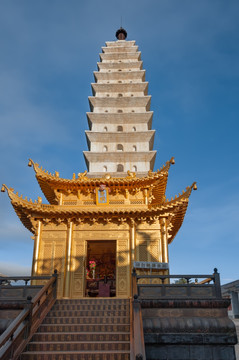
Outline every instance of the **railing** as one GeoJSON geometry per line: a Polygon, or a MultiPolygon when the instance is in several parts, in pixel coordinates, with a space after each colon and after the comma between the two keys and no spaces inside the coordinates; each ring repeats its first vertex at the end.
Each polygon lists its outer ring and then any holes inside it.
{"type": "Polygon", "coordinates": [[[140,299],[207,299],[221,299],[221,294],[220,277],[215,267],[213,275],[135,275],[137,286],[137,291],[136,293],[140,299]],[[139,283],[139,280],[142,280],[146,283],[139,283]],[[203,279],[202,281],[198,282],[198,279],[203,279]],[[172,279],[174,281],[172,284],[172,279]]]}
{"type": "Polygon", "coordinates": [[[221,299],[220,277],[215,267],[213,275],[137,275],[136,270],[133,268],[132,279],[132,287],[131,314],[130,318],[131,320],[131,360],[145,360],[146,358],[145,351],[143,325],[141,308],[141,304],[143,300],[185,299],[183,300],[192,299],[221,299]],[[145,283],[140,283],[138,282],[143,279],[145,283]],[[202,279],[202,281],[198,281],[198,279],[202,279]],[[174,279],[174,282],[169,283],[174,279]]]}
{"type": "MultiPolygon", "coordinates": [[[[48,280],[47,284],[36,294],[34,298],[28,295],[24,308],[8,327],[0,337],[0,360],[16,360],[24,349],[39,326],[55,302],[57,294],[57,273],[56,269],[51,277],[47,276],[33,277],[26,277],[27,283],[31,280],[48,280]]],[[[16,278],[20,281],[20,277],[14,277],[16,278]]],[[[15,279],[13,278],[4,278],[7,279],[15,279]]]]}
{"type": "Polygon", "coordinates": [[[146,360],[144,341],[144,337],[142,317],[141,306],[140,302],[138,298],[137,283],[137,277],[135,269],[134,270],[132,276],[132,295],[130,313],[131,336],[131,360],[146,360]]]}
{"type": "Polygon", "coordinates": [[[44,285],[33,285],[29,283],[35,280],[49,280],[51,276],[40,276],[42,277],[36,276],[33,277],[29,276],[24,277],[20,276],[4,277],[0,276],[0,292],[1,306],[5,300],[6,304],[15,303],[20,304],[21,302],[25,303],[27,296],[31,296],[34,297],[39,291],[44,285]]]}

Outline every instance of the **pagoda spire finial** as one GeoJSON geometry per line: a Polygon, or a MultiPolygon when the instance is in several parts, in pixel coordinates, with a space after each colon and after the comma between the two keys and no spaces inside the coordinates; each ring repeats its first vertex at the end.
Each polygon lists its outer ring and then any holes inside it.
{"type": "Polygon", "coordinates": [[[125,40],[127,37],[127,32],[126,30],[122,28],[122,27],[121,25],[120,29],[117,30],[115,35],[118,40],[125,40]]]}

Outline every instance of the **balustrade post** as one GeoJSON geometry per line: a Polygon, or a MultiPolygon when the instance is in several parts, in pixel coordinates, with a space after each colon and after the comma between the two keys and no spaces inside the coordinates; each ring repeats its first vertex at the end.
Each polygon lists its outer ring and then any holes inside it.
{"type": "Polygon", "coordinates": [[[57,277],[58,279],[57,269],[55,269],[53,275],[51,276],[55,277],[55,281],[52,286],[53,286],[53,296],[55,300],[57,297],[57,277]]]}
{"type": "Polygon", "coordinates": [[[213,272],[214,277],[214,281],[215,291],[216,298],[220,298],[222,297],[221,292],[220,278],[220,274],[218,272],[217,268],[214,268],[214,274],[213,272]]]}
{"type": "Polygon", "coordinates": [[[143,355],[139,353],[139,354],[136,355],[136,360],[143,360],[143,355]]]}
{"type": "Polygon", "coordinates": [[[143,330],[143,326],[141,308],[140,299],[139,301],[138,295],[134,295],[133,300],[133,307],[134,319],[133,323],[134,331],[134,349],[135,359],[138,360],[146,360],[145,353],[144,334],[143,330]]]}
{"type": "Polygon", "coordinates": [[[166,296],[166,292],[165,281],[165,277],[163,276],[160,277],[162,285],[162,289],[161,296],[164,297],[166,296]]]}
{"type": "Polygon", "coordinates": [[[27,298],[26,308],[27,308],[29,312],[25,320],[27,324],[26,325],[25,331],[24,332],[24,339],[27,339],[29,337],[31,329],[32,323],[32,308],[33,310],[32,298],[33,297],[29,296],[27,298]]]}
{"type": "Polygon", "coordinates": [[[138,295],[137,282],[137,275],[136,270],[137,269],[133,268],[132,277],[132,297],[135,297],[133,296],[138,295]]]}

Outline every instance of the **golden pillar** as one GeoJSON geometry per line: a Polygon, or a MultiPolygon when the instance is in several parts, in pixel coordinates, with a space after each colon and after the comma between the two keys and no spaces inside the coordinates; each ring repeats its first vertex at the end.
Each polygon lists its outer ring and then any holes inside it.
{"type": "Polygon", "coordinates": [[[135,260],[135,248],[136,246],[135,241],[136,243],[135,236],[135,221],[136,220],[132,219],[130,221],[130,230],[131,246],[131,268],[132,266],[132,265],[135,260]]]}
{"type": "Polygon", "coordinates": [[[64,297],[70,298],[70,290],[71,272],[71,261],[72,243],[72,238],[73,224],[71,221],[68,226],[67,246],[66,253],[66,257],[65,276],[64,297]]]}
{"type": "Polygon", "coordinates": [[[168,245],[167,232],[167,228],[166,219],[164,218],[162,218],[160,222],[161,228],[162,247],[162,262],[164,262],[168,263],[168,245]]]}
{"type": "Polygon", "coordinates": [[[40,220],[39,219],[38,224],[37,231],[35,236],[34,247],[33,263],[32,266],[32,275],[34,276],[38,275],[38,270],[39,254],[40,242],[41,232],[41,228],[42,224],[40,220]]]}
{"type": "Polygon", "coordinates": [[[144,189],[143,192],[144,197],[144,201],[145,205],[148,205],[148,189],[144,189]]]}

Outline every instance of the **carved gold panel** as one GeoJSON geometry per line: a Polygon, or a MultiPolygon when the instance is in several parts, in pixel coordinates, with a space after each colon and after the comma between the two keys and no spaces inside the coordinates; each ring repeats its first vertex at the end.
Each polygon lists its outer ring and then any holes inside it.
{"type": "MultiPolygon", "coordinates": [[[[136,235],[136,261],[158,262],[162,261],[161,242],[160,232],[157,230],[150,231],[147,229],[140,227],[142,228],[137,228],[136,235]]],[[[137,269],[137,273],[141,275],[150,275],[150,270],[137,269]]],[[[148,283],[148,279],[140,279],[138,283],[148,283]]],[[[152,279],[150,283],[159,283],[159,279],[152,279]]],[[[162,272],[153,270],[153,274],[159,274],[162,272]]]]}
{"type": "Polygon", "coordinates": [[[117,296],[129,296],[130,294],[130,256],[129,239],[120,239],[122,240],[117,240],[117,272],[116,285],[117,289],[116,292],[117,296]]]}
{"type": "Polygon", "coordinates": [[[58,297],[64,297],[63,291],[64,287],[64,279],[66,250],[67,232],[65,231],[43,231],[40,242],[39,258],[38,263],[37,271],[37,275],[52,275],[52,274],[56,268],[58,275],[58,280],[57,289],[58,297]]]}
{"type": "Polygon", "coordinates": [[[74,298],[83,297],[84,295],[85,279],[85,268],[86,246],[86,242],[84,238],[82,237],[83,233],[76,231],[73,232],[72,247],[72,257],[71,255],[72,264],[71,269],[72,273],[70,290],[71,288],[71,297],[74,298]]]}

